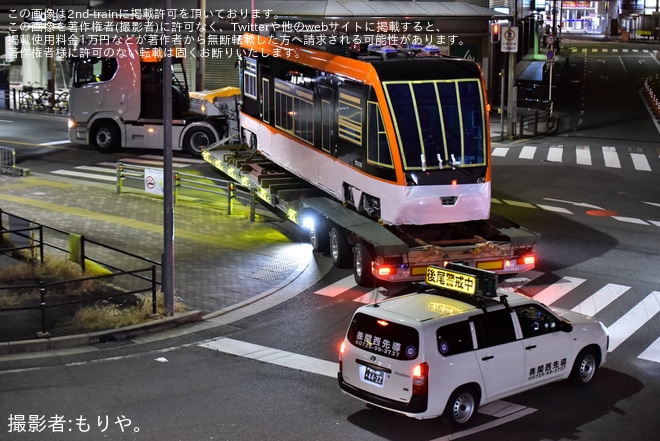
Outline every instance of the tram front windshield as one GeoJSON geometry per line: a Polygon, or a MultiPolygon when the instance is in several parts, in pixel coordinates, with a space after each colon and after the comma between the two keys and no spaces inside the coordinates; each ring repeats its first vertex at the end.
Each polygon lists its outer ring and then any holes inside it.
{"type": "Polygon", "coordinates": [[[463,79],[457,80],[414,81],[393,81],[384,83],[404,164],[405,170],[419,170],[486,166],[486,143],[483,93],[479,79],[463,79]]]}

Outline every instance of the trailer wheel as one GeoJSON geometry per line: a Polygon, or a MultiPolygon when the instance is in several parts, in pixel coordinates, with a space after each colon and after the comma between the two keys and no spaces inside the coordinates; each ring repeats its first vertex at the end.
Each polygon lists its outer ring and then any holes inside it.
{"type": "Polygon", "coordinates": [[[312,246],[315,251],[320,252],[324,252],[328,250],[329,244],[329,234],[327,229],[323,226],[313,225],[309,231],[309,239],[312,246]]]}
{"type": "Polygon", "coordinates": [[[215,137],[209,128],[204,127],[193,127],[186,132],[183,141],[183,150],[195,157],[201,157],[203,149],[207,147],[216,141],[215,137]]]}
{"type": "Polygon", "coordinates": [[[359,286],[368,287],[373,286],[375,280],[371,270],[371,264],[373,259],[372,254],[368,246],[362,243],[358,243],[354,248],[353,253],[353,272],[355,281],[359,286]]]}
{"type": "Polygon", "coordinates": [[[120,131],[117,125],[111,121],[100,121],[94,125],[91,134],[91,143],[99,152],[106,153],[110,153],[116,151],[120,146],[120,131]]]}
{"type": "Polygon", "coordinates": [[[351,251],[344,231],[337,227],[333,227],[330,231],[329,239],[330,253],[331,258],[334,265],[339,268],[346,268],[350,267],[351,261],[351,251]]]}

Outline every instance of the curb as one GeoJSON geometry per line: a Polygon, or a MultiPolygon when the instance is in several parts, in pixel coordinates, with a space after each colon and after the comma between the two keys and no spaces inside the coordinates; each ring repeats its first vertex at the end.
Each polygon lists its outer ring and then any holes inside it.
{"type": "Polygon", "coordinates": [[[107,330],[67,336],[41,338],[30,340],[13,341],[0,343],[0,355],[16,354],[59,349],[67,349],[80,346],[91,345],[129,339],[149,333],[153,333],[197,322],[202,320],[202,311],[195,310],[142,324],[133,325],[111,330],[107,330]]]}

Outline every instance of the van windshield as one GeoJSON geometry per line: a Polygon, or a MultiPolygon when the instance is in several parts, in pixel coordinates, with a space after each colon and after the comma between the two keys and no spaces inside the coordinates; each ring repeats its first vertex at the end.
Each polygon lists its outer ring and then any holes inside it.
{"type": "Polygon", "coordinates": [[[417,357],[419,350],[419,336],[417,331],[413,328],[396,323],[390,322],[358,312],[354,317],[349,328],[347,336],[350,343],[357,347],[372,353],[395,359],[404,360],[411,360],[417,357]]]}

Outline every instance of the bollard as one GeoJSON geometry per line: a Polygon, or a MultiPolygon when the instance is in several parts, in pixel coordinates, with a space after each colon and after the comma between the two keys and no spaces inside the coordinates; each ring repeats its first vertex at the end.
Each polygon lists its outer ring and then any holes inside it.
{"type": "Polygon", "coordinates": [[[254,222],[255,220],[256,200],[256,192],[254,188],[250,190],[250,222],[254,222]]]}
{"type": "Polygon", "coordinates": [[[234,184],[231,182],[227,182],[227,215],[231,215],[232,211],[232,206],[234,195],[234,184]]]}
{"type": "Polygon", "coordinates": [[[174,186],[173,195],[173,203],[176,203],[178,199],[179,187],[181,184],[181,179],[177,171],[173,171],[173,179],[174,183],[173,188],[174,186]]]}
{"type": "Polygon", "coordinates": [[[46,323],[46,294],[47,290],[43,281],[40,281],[39,284],[40,297],[41,315],[41,331],[40,336],[47,336],[46,323]]]}
{"type": "Polygon", "coordinates": [[[122,190],[122,180],[124,167],[122,163],[118,162],[116,165],[116,194],[121,194],[122,190]]]}

